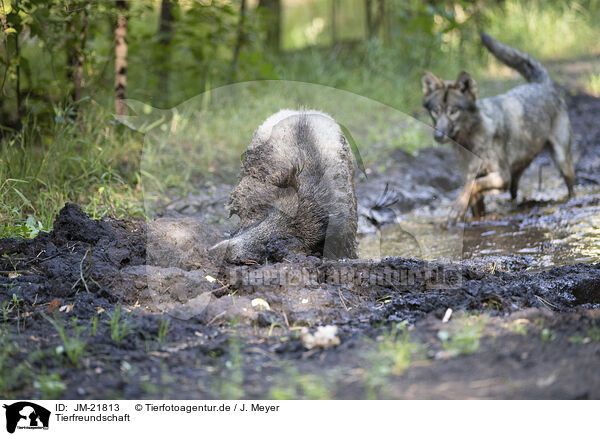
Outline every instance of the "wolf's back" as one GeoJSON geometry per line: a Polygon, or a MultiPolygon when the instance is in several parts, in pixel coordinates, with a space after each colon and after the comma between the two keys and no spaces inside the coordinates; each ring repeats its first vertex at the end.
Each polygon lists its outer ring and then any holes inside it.
{"type": "Polygon", "coordinates": [[[484,33],[480,34],[482,42],[485,46],[495,57],[508,66],[518,71],[527,81],[532,83],[551,84],[552,82],[548,72],[539,62],[532,57],[518,50],[499,42],[490,36],[484,33]]]}

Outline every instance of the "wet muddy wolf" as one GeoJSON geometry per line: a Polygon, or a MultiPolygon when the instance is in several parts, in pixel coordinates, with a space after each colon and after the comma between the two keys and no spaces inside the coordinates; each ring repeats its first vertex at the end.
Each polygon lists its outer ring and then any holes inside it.
{"type": "Polygon", "coordinates": [[[518,71],[530,83],[516,87],[505,93],[491,98],[477,99],[477,83],[469,73],[462,71],[455,80],[443,80],[426,71],[422,79],[423,95],[423,105],[429,112],[435,125],[434,138],[439,144],[451,140],[470,151],[481,159],[482,163],[458,153],[467,182],[455,203],[449,218],[450,224],[463,217],[470,206],[474,218],[484,214],[484,195],[489,191],[510,190],[512,200],[516,199],[519,180],[523,172],[544,148],[549,148],[553,159],[567,186],[569,197],[573,195],[574,172],[572,160],[571,126],[565,102],[553,84],[547,70],[536,60],[524,53],[501,43],[483,33],[481,39],[486,48],[502,62],[518,71]]]}
{"type": "Polygon", "coordinates": [[[231,191],[228,207],[231,213],[240,217],[240,228],[231,238],[212,247],[211,253],[222,256],[227,261],[234,263],[270,260],[279,261],[289,254],[304,254],[338,258],[356,258],[357,206],[354,185],[354,166],[351,149],[338,124],[328,114],[310,110],[297,111],[283,110],[271,116],[255,131],[253,138],[243,158],[237,186],[231,191]]]}

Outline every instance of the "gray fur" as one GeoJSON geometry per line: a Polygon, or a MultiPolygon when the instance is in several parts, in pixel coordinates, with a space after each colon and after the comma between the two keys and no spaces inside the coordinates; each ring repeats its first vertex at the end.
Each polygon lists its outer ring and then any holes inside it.
{"type": "MultiPolygon", "coordinates": [[[[572,160],[571,127],[566,105],[543,66],[528,55],[496,41],[488,35],[482,35],[483,44],[500,60],[519,71],[530,83],[516,87],[505,93],[491,98],[477,99],[477,86],[475,81],[467,72],[461,72],[455,81],[443,81],[427,71],[423,77],[424,106],[429,111],[435,124],[434,138],[439,142],[453,141],[483,160],[481,168],[474,160],[463,159],[463,171],[468,182],[457,200],[450,218],[452,222],[463,217],[469,205],[475,217],[484,213],[483,197],[487,190],[510,190],[512,198],[516,199],[520,175],[544,148],[549,148],[555,163],[567,185],[569,196],[573,194],[574,173],[572,160]]],[[[464,153],[459,153],[459,157],[465,157],[464,153]]]]}
{"type": "Polygon", "coordinates": [[[480,36],[483,44],[495,57],[508,66],[516,70],[530,83],[536,83],[551,84],[552,81],[548,72],[539,62],[530,56],[520,51],[497,41],[490,36],[482,33],[480,36]]]}
{"type": "Polygon", "coordinates": [[[231,193],[228,206],[231,213],[240,216],[240,229],[232,238],[213,247],[213,251],[220,251],[228,262],[241,263],[251,261],[280,260],[287,254],[308,254],[336,258],[356,258],[356,241],[357,219],[353,161],[349,145],[337,124],[330,116],[316,111],[280,111],[269,118],[257,130],[244,157],[237,185],[231,193]]]}

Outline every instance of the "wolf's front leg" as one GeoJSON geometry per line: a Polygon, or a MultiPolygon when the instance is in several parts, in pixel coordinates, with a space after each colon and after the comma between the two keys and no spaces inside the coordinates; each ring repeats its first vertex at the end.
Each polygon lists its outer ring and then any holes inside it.
{"type": "Polygon", "coordinates": [[[458,197],[455,201],[448,218],[448,225],[454,225],[459,220],[463,219],[469,206],[471,195],[472,190],[474,189],[475,181],[470,181],[465,184],[463,189],[458,197]]]}
{"type": "Polygon", "coordinates": [[[484,191],[495,189],[499,189],[503,190],[507,188],[507,182],[501,177],[499,173],[495,172],[482,177],[480,177],[472,181],[467,182],[461,193],[455,202],[452,210],[447,221],[449,225],[455,224],[459,219],[463,219],[471,201],[475,201],[482,197],[484,191]]]}
{"type": "Polygon", "coordinates": [[[479,192],[479,193],[472,195],[470,201],[469,206],[471,210],[472,214],[474,218],[480,218],[485,215],[485,210],[484,197],[483,193],[479,192]]]}

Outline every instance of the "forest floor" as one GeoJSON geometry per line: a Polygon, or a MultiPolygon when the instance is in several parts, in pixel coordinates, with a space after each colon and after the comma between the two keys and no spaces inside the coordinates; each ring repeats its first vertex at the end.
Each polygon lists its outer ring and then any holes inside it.
{"type": "Polygon", "coordinates": [[[489,201],[489,215],[480,221],[469,220],[458,228],[458,240],[437,224],[460,189],[460,173],[449,164],[455,158],[448,148],[425,148],[414,156],[396,152],[390,157],[387,169],[357,184],[361,215],[361,259],[339,262],[308,257],[292,258],[279,264],[233,266],[210,259],[205,249],[221,239],[224,229],[213,223],[225,213],[222,207],[230,186],[216,186],[169,206],[163,217],[150,221],[90,220],[76,204],[67,204],[58,215],[52,231],[30,240],[0,239],[0,293],[3,299],[0,353],[0,394],[6,398],[166,398],[189,399],[253,398],[600,398],[600,263],[600,99],[582,93],[567,98],[573,129],[577,180],[575,197],[564,201],[566,191],[547,154],[540,155],[522,179],[522,198],[514,204],[503,194],[489,201]],[[332,346],[310,348],[310,335],[321,325],[336,325],[338,333],[324,334],[332,346]],[[398,201],[387,210],[372,207],[387,185],[398,201]],[[423,259],[449,258],[445,261],[413,260],[419,253],[423,259]]]}

